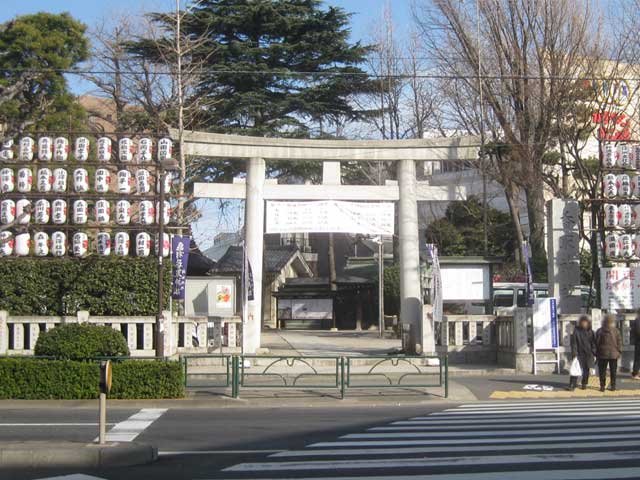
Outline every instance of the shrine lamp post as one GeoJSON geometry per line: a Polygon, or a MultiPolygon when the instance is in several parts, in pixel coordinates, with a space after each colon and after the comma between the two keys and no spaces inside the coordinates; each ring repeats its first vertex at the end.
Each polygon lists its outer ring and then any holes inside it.
{"type": "Polygon", "coordinates": [[[157,312],[155,326],[155,348],[156,356],[164,355],[164,340],[161,329],[162,329],[164,302],[164,265],[163,261],[165,225],[164,218],[165,187],[166,175],[174,171],[178,170],[178,162],[173,159],[168,159],[163,161],[159,162],[157,173],[159,184],[159,199],[157,207],[158,223],[157,256],[157,262],[158,282],[157,286],[158,298],[157,312]]]}

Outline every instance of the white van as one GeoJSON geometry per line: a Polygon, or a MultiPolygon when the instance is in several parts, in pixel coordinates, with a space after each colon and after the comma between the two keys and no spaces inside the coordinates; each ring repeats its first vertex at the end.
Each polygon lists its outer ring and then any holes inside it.
{"type": "MultiPolygon", "coordinates": [[[[526,291],[527,287],[525,283],[496,282],[493,286],[493,302],[494,314],[500,316],[512,316],[516,307],[527,307],[526,291]]],[[[549,295],[549,288],[547,283],[533,283],[534,294],[534,298],[547,298],[549,295]]],[[[586,286],[581,286],[582,306],[585,312],[588,307],[591,291],[590,287],[586,286]]]]}

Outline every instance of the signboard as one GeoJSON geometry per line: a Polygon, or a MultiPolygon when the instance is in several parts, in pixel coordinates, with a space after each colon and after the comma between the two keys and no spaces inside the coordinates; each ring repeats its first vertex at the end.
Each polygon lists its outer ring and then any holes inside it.
{"type": "Polygon", "coordinates": [[[491,280],[490,273],[490,269],[488,265],[450,265],[444,264],[440,268],[442,283],[442,296],[444,301],[482,301],[487,300],[491,297],[489,293],[491,280]]]}
{"type": "Polygon", "coordinates": [[[558,322],[557,311],[557,303],[555,298],[534,299],[533,310],[533,335],[534,347],[537,350],[552,349],[558,348],[559,344],[558,322]]]}
{"type": "Polygon", "coordinates": [[[639,280],[640,269],[637,267],[632,268],[628,267],[601,268],[601,306],[611,312],[622,310],[640,308],[640,301],[639,280]]]}
{"type": "Polygon", "coordinates": [[[394,235],[394,203],[375,203],[351,202],[327,200],[327,201],[294,202],[282,201],[268,201],[266,211],[266,233],[325,233],[329,232],[340,233],[390,235],[394,235]]]}
{"type": "Polygon", "coordinates": [[[190,237],[185,237],[173,236],[172,243],[172,259],[173,266],[172,299],[180,300],[185,298],[185,292],[187,268],[189,255],[190,237]]]}
{"type": "Polygon", "coordinates": [[[233,309],[233,286],[226,284],[217,284],[215,287],[215,307],[218,309],[233,309]]]}

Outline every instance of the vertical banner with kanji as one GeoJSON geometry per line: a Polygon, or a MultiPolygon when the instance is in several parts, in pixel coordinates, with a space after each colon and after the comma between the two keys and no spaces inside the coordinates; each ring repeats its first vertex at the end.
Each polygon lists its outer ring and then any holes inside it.
{"type": "Polygon", "coordinates": [[[190,238],[188,237],[173,236],[172,243],[172,257],[173,269],[172,292],[172,298],[178,300],[184,299],[189,252],[190,238]]]}

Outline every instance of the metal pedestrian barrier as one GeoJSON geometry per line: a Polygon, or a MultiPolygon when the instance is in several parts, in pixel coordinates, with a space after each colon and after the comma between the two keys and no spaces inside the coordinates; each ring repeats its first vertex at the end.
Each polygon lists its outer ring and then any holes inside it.
{"type": "Polygon", "coordinates": [[[448,378],[448,359],[446,355],[438,356],[344,356],[285,356],[193,354],[179,357],[183,365],[185,388],[231,388],[231,397],[239,398],[241,389],[258,389],[337,390],[342,398],[346,397],[350,389],[423,388],[444,388],[444,398],[448,398],[449,389],[448,378]]]}

